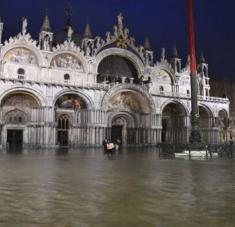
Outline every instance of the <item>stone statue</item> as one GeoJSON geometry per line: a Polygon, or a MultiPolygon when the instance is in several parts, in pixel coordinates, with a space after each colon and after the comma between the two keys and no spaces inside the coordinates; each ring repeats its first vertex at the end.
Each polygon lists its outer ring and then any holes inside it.
{"type": "Polygon", "coordinates": [[[43,49],[47,51],[51,50],[50,49],[50,42],[49,38],[50,40],[49,36],[46,36],[44,41],[43,44],[43,49]]]}
{"type": "Polygon", "coordinates": [[[74,32],[71,26],[69,26],[67,34],[68,41],[71,41],[72,39],[73,32],[74,32]]]}
{"type": "Polygon", "coordinates": [[[28,23],[27,22],[27,18],[23,17],[22,20],[22,33],[24,36],[27,32],[27,27],[28,23]]]}
{"type": "Polygon", "coordinates": [[[118,28],[119,30],[123,30],[123,17],[121,12],[117,17],[118,21],[118,28]]]}

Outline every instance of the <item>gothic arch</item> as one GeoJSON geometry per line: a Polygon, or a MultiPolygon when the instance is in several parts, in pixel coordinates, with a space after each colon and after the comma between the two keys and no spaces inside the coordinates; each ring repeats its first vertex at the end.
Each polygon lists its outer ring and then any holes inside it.
{"type": "Polygon", "coordinates": [[[138,57],[133,53],[127,50],[118,48],[109,48],[100,52],[96,57],[96,73],[98,73],[98,69],[99,65],[103,59],[107,57],[112,55],[116,55],[127,59],[131,61],[135,67],[137,71],[139,78],[143,73],[144,69],[144,65],[142,61],[141,61],[139,57],[138,57]]]}
{"type": "Polygon", "coordinates": [[[48,67],[51,67],[52,62],[57,56],[65,54],[71,55],[75,57],[81,64],[81,65],[83,72],[88,72],[89,70],[88,71],[88,66],[86,60],[82,54],[77,52],[71,51],[59,50],[61,51],[55,51],[50,57],[48,61],[48,67]]]}
{"type": "Polygon", "coordinates": [[[56,103],[59,98],[64,95],[69,94],[73,94],[78,96],[82,98],[86,104],[86,105],[88,109],[92,109],[95,106],[93,100],[92,102],[91,96],[90,98],[87,94],[83,94],[85,93],[79,89],[77,90],[69,90],[58,92],[55,96],[53,101],[53,105],[54,107],[56,103]]]}

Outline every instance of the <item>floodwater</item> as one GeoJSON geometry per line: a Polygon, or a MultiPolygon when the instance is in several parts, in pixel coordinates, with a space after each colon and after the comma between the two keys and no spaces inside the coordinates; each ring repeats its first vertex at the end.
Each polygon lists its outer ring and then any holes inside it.
{"type": "Polygon", "coordinates": [[[0,226],[19,227],[75,227],[80,226],[84,227],[95,226],[100,227],[143,226],[178,227],[203,226],[220,227],[235,226],[235,159],[191,160],[161,159],[156,149],[130,148],[114,155],[105,155],[101,149],[76,149],[65,151],[44,150],[26,151],[20,154],[0,153],[0,226]]]}

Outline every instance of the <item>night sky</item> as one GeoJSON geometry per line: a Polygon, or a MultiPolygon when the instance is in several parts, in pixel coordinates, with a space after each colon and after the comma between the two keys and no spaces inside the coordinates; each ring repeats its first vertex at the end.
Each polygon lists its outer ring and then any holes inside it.
{"type": "MultiPolygon", "coordinates": [[[[74,30],[83,35],[85,25],[87,21],[91,24],[93,35],[98,35],[104,37],[105,31],[112,31],[112,27],[116,22],[116,17],[119,12],[123,13],[125,20],[125,25],[130,29],[131,35],[135,37],[138,44],[142,44],[145,37],[148,36],[155,54],[155,59],[159,59],[160,55],[160,51],[162,47],[166,47],[166,55],[170,58],[173,45],[176,45],[180,56],[185,64],[187,56],[188,45],[187,38],[187,23],[186,0],[70,0],[69,2],[73,9],[72,20],[74,30]]],[[[235,80],[235,64],[234,60],[235,54],[235,28],[234,24],[235,20],[235,0],[194,0],[194,13],[197,56],[202,50],[209,65],[210,77],[229,80],[235,80]]],[[[0,0],[0,15],[5,23],[4,28],[4,40],[10,36],[14,36],[21,31],[21,20],[22,16],[28,17],[28,30],[34,38],[37,38],[46,9],[47,8],[53,32],[57,32],[63,28],[65,21],[64,9],[68,1],[64,0],[0,0]]]]}

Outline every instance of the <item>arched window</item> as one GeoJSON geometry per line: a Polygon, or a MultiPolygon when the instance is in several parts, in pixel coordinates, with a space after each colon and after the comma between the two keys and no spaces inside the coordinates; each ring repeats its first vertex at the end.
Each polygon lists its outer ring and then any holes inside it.
{"type": "Polygon", "coordinates": [[[164,92],[164,87],[162,86],[159,87],[160,94],[163,94],[164,92]]]}
{"type": "Polygon", "coordinates": [[[68,130],[69,128],[69,117],[67,115],[63,115],[59,117],[58,122],[58,129],[63,130],[68,130]]]}
{"type": "Polygon", "coordinates": [[[24,79],[25,71],[23,68],[19,68],[17,71],[18,77],[18,79],[24,79]]]}
{"type": "Polygon", "coordinates": [[[68,74],[64,74],[64,80],[66,83],[69,82],[70,78],[70,75],[68,74]]]}

